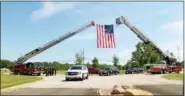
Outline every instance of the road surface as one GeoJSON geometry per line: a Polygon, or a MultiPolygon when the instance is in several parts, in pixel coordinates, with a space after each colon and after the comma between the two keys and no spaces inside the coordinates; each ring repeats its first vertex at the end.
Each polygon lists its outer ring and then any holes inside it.
{"type": "Polygon", "coordinates": [[[47,77],[44,76],[44,79],[40,81],[24,85],[20,85],[20,86],[13,89],[6,89],[1,91],[2,95],[44,95],[46,94],[51,95],[85,95],[89,94],[90,95],[94,95],[96,94],[98,89],[105,88],[111,88],[115,85],[128,85],[128,86],[140,88],[151,92],[155,94],[161,94],[167,93],[164,95],[169,94],[182,95],[183,81],[169,80],[167,80],[160,77],[163,75],[155,75],[137,74],[127,74],[129,75],[125,75],[105,76],[89,76],[89,78],[88,80],[80,81],[65,81],[65,76],[63,75],[59,75],[55,76],[47,77]]]}

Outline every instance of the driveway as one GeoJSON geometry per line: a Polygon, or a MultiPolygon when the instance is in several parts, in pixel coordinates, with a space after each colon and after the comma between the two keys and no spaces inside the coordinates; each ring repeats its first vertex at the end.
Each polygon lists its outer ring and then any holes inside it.
{"type": "Polygon", "coordinates": [[[45,78],[41,81],[29,84],[24,85],[18,88],[16,88],[17,90],[8,91],[6,90],[2,91],[2,94],[15,94],[20,95],[25,94],[32,95],[30,94],[37,95],[42,95],[46,94],[61,95],[65,94],[66,95],[77,95],[75,94],[84,95],[82,94],[87,95],[88,91],[92,95],[97,93],[95,92],[99,89],[104,88],[111,88],[115,85],[128,85],[133,87],[142,88],[149,91],[153,91],[153,93],[158,94],[167,93],[168,91],[175,91],[173,92],[171,93],[177,94],[181,94],[182,92],[177,93],[173,93],[176,91],[173,90],[182,90],[182,87],[172,87],[175,85],[179,86],[183,86],[183,81],[169,80],[167,80],[160,77],[163,75],[157,75],[137,74],[129,74],[127,75],[123,75],[105,76],[101,76],[95,75],[91,76],[90,75],[88,80],[80,81],[65,81],[65,77],[64,75],[60,75],[48,77],[42,76],[45,78]],[[171,89],[167,90],[164,90],[161,92],[155,90],[161,88],[161,89],[165,89],[166,87],[171,89]],[[160,87],[155,87],[155,85],[156,85],[160,87]],[[22,93],[17,91],[23,91],[22,93]],[[40,90],[41,91],[36,91],[36,90],[40,90]],[[163,85],[164,86],[159,86],[161,85],[163,85]],[[65,91],[68,90],[70,91],[65,91]]]}

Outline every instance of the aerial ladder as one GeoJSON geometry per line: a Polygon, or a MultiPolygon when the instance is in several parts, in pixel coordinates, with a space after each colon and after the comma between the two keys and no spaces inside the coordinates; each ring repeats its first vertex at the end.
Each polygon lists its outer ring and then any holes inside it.
{"type": "Polygon", "coordinates": [[[23,56],[22,56],[15,61],[15,65],[19,65],[22,64],[29,59],[35,56],[48,49],[61,42],[79,33],[85,30],[90,27],[94,26],[95,22],[94,24],[94,21],[90,21],[90,22],[84,25],[78,29],[72,32],[69,32],[61,36],[56,39],[49,42],[48,43],[41,47],[39,47],[26,54],[23,56]]]}
{"type": "Polygon", "coordinates": [[[154,43],[154,42],[147,37],[138,29],[134,26],[130,24],[126,18],[122,16],[117,18],[116,19],[116,23],[117,25],[124,24],[133,32],[141,39],[144,43],[149,45],[152,46],[153,50],[157,51],[163,58],[164,61],[165,59],[166,63],[167,64],[171,65],[176,62],[176,58],[172,57],[171,57],[166,54],[155,44],[154,43]]]}

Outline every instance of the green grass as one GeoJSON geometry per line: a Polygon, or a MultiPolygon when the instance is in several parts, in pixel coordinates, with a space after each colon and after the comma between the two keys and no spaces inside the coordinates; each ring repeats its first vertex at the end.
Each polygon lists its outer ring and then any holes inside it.
{"type": "Polygon", "coordinates": [[[125,70],[120,70],[120,74],[125,74],[125,70]]]}
{"type": "Polygon", "coordinates": [[[183,74],[166,74],[168,75],[164,75],[163,78],[165,78],[169,80],[183,80],[183,74]]]}
{"type": "Polygon", "coordinates": [[[35,76],[31,76],[17,75],[3,74],[5,73],[1,72],[1,88],[5,88],[13,86],[22,84],[35,81],[43,79],[41,78],[43,77],[35,76]]]}
{"type": "Polygon", "coordinates": [[[57,73],[58,74],[65,75],[66,70],[57,70],[56,74],[57,73]]]}

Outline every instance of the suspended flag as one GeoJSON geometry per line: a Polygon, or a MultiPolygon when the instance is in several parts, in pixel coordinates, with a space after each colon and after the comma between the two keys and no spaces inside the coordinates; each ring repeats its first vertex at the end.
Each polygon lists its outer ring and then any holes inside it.
{"type": "Polygon", "coordinates": [[[115,48],[116,46],[115,45],[115,41],[114,34],[113,25],[102,25],[98,24],[96,25],[97,31],[97,47],[100,48],[115,48]]]}

